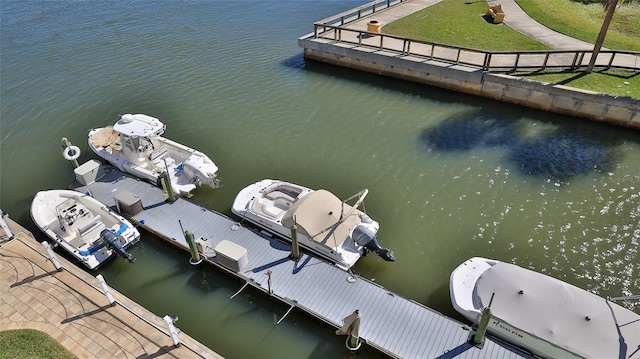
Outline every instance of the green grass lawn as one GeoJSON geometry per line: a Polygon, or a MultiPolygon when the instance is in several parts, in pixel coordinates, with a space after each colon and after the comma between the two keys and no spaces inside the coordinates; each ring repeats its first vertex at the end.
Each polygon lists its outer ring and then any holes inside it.
{"type": "MultiPolygon", "coordinates": [[[[491,24],[483,18],[488,6],[485,0],[468,1],[452,0],[445,0],[384,26],[381,30],[385,33],[403,36],[410,38],[490,51],[544,50],[549,47],[510,28],[504,24],[491,24]]],[[[597,39],[605,14],[603,7],[598,4],[585,4],[579,1],[565,0],[517,0],[520,6],[535,20],[556,31],[592,43],[597,39]]],[[[583,71],[575,72],[536,72],[514,74],[533,80],[569,86],[614,95],[640,99],[640,74],[620,71],[595,71],[589,75],[583,71]]],[[[604,43],[605,47],[618,50],[640,51],[640,2],[619,6],[616,10],[604,43]]]]}
{"type": "Polygon", "coordinates": [[[581,89],[604,93],[622,97],[628,97],[640,99],[640,74],[636,74],[620,71],[610,71],[595,71],[589,74],[582,72],[570,72],[572,71],[549,73],[518,73],[512,75],[532,80],[555,84],[560,84],[581,89]]]}
{"type": "Polygon", "coordinates": [[[416,39],[479,49],[497,51],[520,50],[548,50],[550,47],[518,32],[503,24],[492,24],[483,17],[487,10],[487,3],[483,0],[468,2],[457,0],[445,0],[436,4],[384,26],[382,32],[416,39]]]}
{"type": "MultiPolygon", "coordinates": [[[[558,32],[587,42],[594,43],[602,26],[605,15],[604,7],[599,3],[585,4],[580,2],[565,0],[515,0],[527,14],[540,23],[558,32]]],[[[617,50],[640,51],[640,3],[619,5],[615,12],[605,38],[604,47],[617,50]]]]}
{"type": "Polygon", "coordinates": [[[0,332],[0,359],[78,359],[74,355],[47,334],[37,330],[25,329],[11,330],[0,332]]]}

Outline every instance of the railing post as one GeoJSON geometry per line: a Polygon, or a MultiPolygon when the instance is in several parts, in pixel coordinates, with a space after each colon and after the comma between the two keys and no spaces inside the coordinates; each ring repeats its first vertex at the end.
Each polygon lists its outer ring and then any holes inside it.
{"type": "Polygon", "coordinates": [[[519,62],[520,53],[516,54],[516,57],[513,69],[512,70],[513,72],[517,71],[518,66],[519,62]]]}
{"type": "Polygon", "coordinates": [[[612,53],[611,51],[611,57],[609,62],[607,66],[607,70],[610,69],[615,57],[616,53],[614,50],[612,53]]]}
{"type": "Polygon", "coordinates": [[[577,60],[578,58],[579,52],[576,52],[574,56],[574,58],[571,66],[571,70],[574,70],[576,67],[577,60]]]}
{"type": "Polygon", "coordinates": [[[545,56],[545,58],[543,64],[542,70],[545,70],[547,65],[550,54],[548,51],[545,56]]]}
{"type": "Polygon", "coordinates": [[[55,252],[53,250],[47,241],[42,241],[44,242],[41,242],[43,246],[47,252],[49,256],[49,258],[56,269],[58,271],[62,271],[63,267],[57,259],[55,252]]]}
{"type": "Polygon", "coordinates": [[[580,52],[575,55],[578,56],[578,60],[576,62],[576,68],[580,68],[582,65],[582,61],[583,63],[584,56],[586,52],[580,52]]]}
{"type": "Polygon", "coordinates": [[[104,293],[109,301],[110,305],[114,305],[115,303],[115,299],[111,293],[109,288],[101,274],[98,274],[96,277],[99,281],[102,287],[104,293]]]}
{"type": "Polygon", "coordinates": [[[489,71],[491,60],[492,53],[485,53],[484,71],[489,71]]]}
{"type": "Polygon", "coordinates": [[[167,324],[171,338],[175,347],[180,346],[181,342],[179,338],[179,330],[175,327],[174,323],[179,319],[176,315],[171,316],[165,315],[163,318],[167,324]]]}

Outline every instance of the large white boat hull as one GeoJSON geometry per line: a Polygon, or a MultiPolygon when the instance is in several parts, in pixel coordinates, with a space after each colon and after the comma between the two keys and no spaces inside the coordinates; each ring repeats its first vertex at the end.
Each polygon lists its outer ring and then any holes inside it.
{"type": "MultiPolygon", "coordinates": [[[[453,308],[476,324],[483,309],[490,306],[492,315],[487,328],[487,332],[543,358],[632,358],[631,354],[640,346],[640,315],[596,295],[551,277],[507,263],[479,257],[475,257],[464,262],[453,271],[450,278],[450,292],[453,308]]],[[[636,351],[634,355],[640,355],[640,351],[636,351]]]]}
{"type": "Polygon", "coordinates": [[[130,115],[124,115],[115,125],[91,130],[88,135],[88,144],[93,152],[112,165],[127,173],[160,186],[163,173],[168,174],[172,191],[179,195],[188,196],[199,186],[209,186],[216,189],[219,185],[216,175],[218,168],[208,156],[201,152],[184,145],[161,136],[164,131],[164,126],[158,119],[142,114],[130,115]]]}

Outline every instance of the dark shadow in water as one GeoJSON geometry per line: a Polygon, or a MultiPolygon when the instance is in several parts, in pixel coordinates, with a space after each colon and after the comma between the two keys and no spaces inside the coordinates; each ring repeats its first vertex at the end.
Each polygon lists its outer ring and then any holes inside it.
{"type": "Polygon", "coordinates": [[[304,69],[305,67],[305,61],[304,56],[302,52],[288,58],[283,61],[282,60],[282,65],[289,68],[296,69],[304,69]]]}
{"type": "Polygon", "coordinates": [[[480,114],[461,118],[453,119],[444,122],[439,126],[425,130],[422,134],[422,139],[428,146],[440,151],[450,152],[467,151],[480,146],[501,146],[513,144],[517,130],[517,124],[510,120],[504,119],[500,119],[487,115],[480,114]]]}
{"type": "Polygon", "coordinates": [[[213,292],[227,287],[228,285],[232,286],[238,281],[221,281],[217,273],[213,273],[210,264],[204,263],[200,265],[192,267],[192,269],[188,268],[184,270],[191,270],[193,271],[187,282],[192,288],[198,288],[200,292],[205,293],[213,292]]]}
{"type": "Polygon", "coordinates": [[[575,177],[596,173],[605,173],[614,169],[621,156],[616,147],[625,140],[638,141],[637,136],[624,129],[602,124],[578,122],[570,118],[566,121],[538,121],[542,130],[532,133],[531,126],[504,116],[486,111],[481,114],[449,119],[437,126],[425,129],[419,138],[428,148],[443,152],[461,152],[468,151],[481,147],[503,147],[507,152],[506,158],[512,166],[525,175],[538,177],[555,182],[566,182],[575,177]]]}
{"type": "Polygon", "coordinates": [[[369,85],[444,103],[458,103],[479,108],[470,114],[444,121],[437,126],[425,129],[420,135],[420,139],[428,148],[443,152],[466,152],[482,147],[504,147],[508,153],[506,160],[521,173],[556,182],[563,182],[575,177],[613,170],[620,159],[620,154],[615,147],[626,140],[640,142],[636,132],[614,126],[505,103],[422,84],[388,77],[305,59],[300,54],[287,60],[285,64],[298,67],[302,61],[306,71],[369,85]],[[539,123],[543,127],[549,124],[555,129],[531,134],[530,121],[539,123]]]}
{"type": "Polygon", "coordinates": [[[564,129],[552,133],[540,135],[533,138],[522,139],[510,148],[509,159],[524,174],[534,176],[540,176],[555,182],[565,182],[574,177],[587,175],[593,172],[598,173],[605,173],[614,169],[619,159],[619,155],[615,149],[616,142],[604,140],[585,134],[570,132],[564,129]]]}

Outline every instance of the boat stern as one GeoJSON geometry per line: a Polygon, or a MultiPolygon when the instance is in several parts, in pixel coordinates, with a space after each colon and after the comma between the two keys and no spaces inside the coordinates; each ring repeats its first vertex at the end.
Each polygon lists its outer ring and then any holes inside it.
{"type": "Polygon", "coordinates": [[[215,188],[219,187],[218,181],[216,179],[218,168],[213,161],[203,154],[196,151],[181,164],[184,172],[190,179],[193,182],[198,186],[206,185],[215,188]]]}

